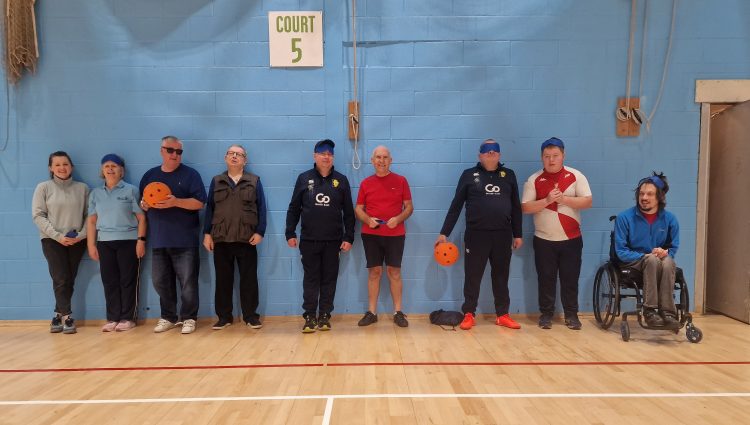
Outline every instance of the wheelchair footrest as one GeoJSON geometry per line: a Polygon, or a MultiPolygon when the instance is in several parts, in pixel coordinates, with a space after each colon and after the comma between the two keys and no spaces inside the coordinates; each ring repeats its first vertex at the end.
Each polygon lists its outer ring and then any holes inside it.
{"type": "Polygon", "coordinates": [[[641,326],[645,329],[654,330],[663,330],[674,331],[679,330],[683,327],[682,326],[679,322],[672,325],[656,326],[650,326],[646,324],[644,323],[646,322],[641,322],[641,326]]]}

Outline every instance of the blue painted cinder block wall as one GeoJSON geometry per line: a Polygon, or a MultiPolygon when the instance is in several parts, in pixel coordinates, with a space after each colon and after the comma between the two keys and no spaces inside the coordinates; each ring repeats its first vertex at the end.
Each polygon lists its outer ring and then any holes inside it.
{"type": "MultiPolygon", "coordinates": [[[[35,184],[47,178],[47,154],[58,149],[69,151],[76,165],[75,177],[93,186],[98,184],[99,160],[104,153],[117,152],[127,160],[127,180],[137,184],[143,172],[159,162],[159,137],[173,133],[185,141],[184,161],[200,171],[205,182],[223,169],[222,155],[229,144],[242,142],[250,152],[250,169],[263,178],[270,207],[268,233],[260,249],[261,313],[268,315],[300,314],[302,273],[297,250],[288,249],[283,236],[285,212],[295,175],[311,166],[313,142],[326,137],[337,141],[336,164],[357,189],[360,181],[371,173],[369,154],[378,143],[390,146],[394,159],[393,170],[410,179],[416,212],[409,222],[403,270],[406,312],[423,313],[439,308],[458,309],[462,301],[463,263],[443,269],[431,260],[432,247],[461,171],[476,162],[477,145],[488,136],[500,141],[504,162],[518,173],[519,184],[540,167],[538,145],[549,136],[560,136],[567,144],[567,163],[588,175],[594,194],[594,208],[583,213],[584,259],[580,282],[580,309],[589,312],[594,273],[608,253],[609,216],[632,205],[634,183],[652,170],[663,170],[670,178],[669,206],[681,221],[683,244],[677,258],[691,283],[694,275],[696,191],[700,108],[693,102],[695,79],[747,78],[750,73],[750,4],[743,0],[680,0],[671,63],[663,98],[650,131],[630,140],[614,137],[616,97],[624,95],[630,0],[361,0],[357,1],[358,91],[362,105],[360,156],[363,168],[352,169],[353,145],[346,140],[345,104],[352,96],[351,2],[336,0],[56,0],[37,3],[40,57],[37,72],[2,94],[10,103],[0,102],[0,230],[0,319],[48,319],[54,304],[49,276],[29,210],[35,184]],[[324,10],[325,67],[313,69],[269,69],[267,11],[324,10]]],[[[651,1],[644,84],[644,110],[650,111],[657,93],[672,10],[670,1],[651,1]]],[[[537,292],[531,241],[534,226],[527,215],[524,224],[525,246],[512,257],[511,312],[535,313],[537,292]]],[[[366,272],[359,238],[350,253],[343,255],[336,302],[337,313],[360,313],[366,309],[366,272]]],[[[96,262],[83,258],[73,303],[76,316],[83,319],[104,319],[104,299],[96,262]]],[[[213,316],[213,270],[210,256],[203,252],[200,283],[200,316],[213,316]]],[[[158,317],[158,299],[150,283],[150,258],[143,263],[141,317],[158,317]]],[[[493,312],[489,281],[483,283],[480,311],[493,312]]],[[[380,312],[392,310],[385,281],[380,312]]],[[[638,63],[636,59],[632,92],[638,95],[638,63]]],[[[460,245],[463,220],[450,238],[460,245]]]]}

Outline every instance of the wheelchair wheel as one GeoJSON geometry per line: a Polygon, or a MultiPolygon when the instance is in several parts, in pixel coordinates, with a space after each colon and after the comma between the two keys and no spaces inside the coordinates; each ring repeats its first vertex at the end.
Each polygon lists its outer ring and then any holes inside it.
{"type": "Polygon", "coordinates": [[[619,284],[617,276],[610,263],[606,263],[597,270],[594,284],[593,299],[593,308],[596,321],[605,330],[611,326],[618,313],[619,305],[619,284]]]}
{"type": "Polygon", "coordinates": [[[630,330],[629,325],[627,321],[622,321],[620,325],[620,330],[621,336],[623,341],[627,342],[630,338],[630,330]]]}
{"type": "Polygon", "coordinates": [[[679,291],[678,295],[679,299],[679,304],[676,304],[677,311],[679,316],[679,320],[682,326],[688,321],[690,309],[689,292],[682,269],[678,267],[676,273],[676,286],[679,291]]]}
{"type": "Polygon", "coordinates": [[[702,331],[691,323],[686,324],[686,336],[689,342],[693,343],[697,343],[701,341],[703,336],[702,331]]]}

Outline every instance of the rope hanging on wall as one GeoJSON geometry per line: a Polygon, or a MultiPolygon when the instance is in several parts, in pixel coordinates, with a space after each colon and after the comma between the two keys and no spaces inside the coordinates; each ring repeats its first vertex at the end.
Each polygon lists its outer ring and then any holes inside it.
{"type": "Polygon", "coordinates": [[[8,81],[14,84],[20,80],[25,70],[35,72],[37,61],[39,56],[36,30],[35,13],[34,8],[36,0],[5,0],[5,15],[4,19],[5,39],[5,62],[8,81]]]}

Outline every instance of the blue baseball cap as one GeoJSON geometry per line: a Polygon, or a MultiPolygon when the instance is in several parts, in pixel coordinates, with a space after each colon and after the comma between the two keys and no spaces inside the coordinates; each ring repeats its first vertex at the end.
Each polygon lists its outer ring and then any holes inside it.
{"type": "Polygon", "coordinates": [[[103,164],[109,161],[110,161],[122,167],[124,166],[124,160],[119,156],[115,154],[109,153],[111,154],[104,155],[101,160],[101,164],[103,164]]]}
{"type": "Polygon", "coordinates": [[[328,139],[327,139],[319,141],[315,144],[314,151],[316,153],[330,152],[330,154],[334,155],[334,150],[335,144],[332,140],[328,139]]]}
{"type": "Polygon", "coordinates": [[[541,151],[543,151],[548,147],[552,146],[560,148],[563,151],[565,147],[563,141],[558,138],[554,137],[552,137],[543,142],[541,146],[541,151]]]}

